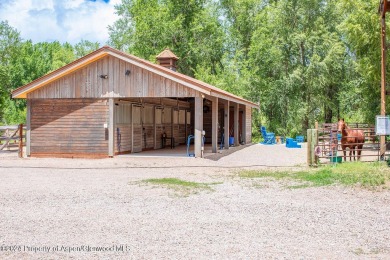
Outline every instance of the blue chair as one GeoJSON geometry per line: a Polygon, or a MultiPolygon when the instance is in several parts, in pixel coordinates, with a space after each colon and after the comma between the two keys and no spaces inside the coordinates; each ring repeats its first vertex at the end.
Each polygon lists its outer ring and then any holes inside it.
{"type": "Polygon", "coordinates": [[[296,136],[295,141],[298,143],[303,143],[304,141],[304,136],[296,136]]]}
{"type": "Polygon", "coordinates": [[[260,130],[262,135],[264,139],[264,141],[260,143],[265,144],[275,144],[276,142],[275,138],[275,134],[271,132],[267,132],[266,129],[267,128],[263,126],[262,125],[260,130]]]}
{"type": "Polygon", "coordinates": [[[300,146],[296,141],[295,142],[293,138],[286,138],[286,147],[289,148],[301,148],[301,144],[300,146]]]}

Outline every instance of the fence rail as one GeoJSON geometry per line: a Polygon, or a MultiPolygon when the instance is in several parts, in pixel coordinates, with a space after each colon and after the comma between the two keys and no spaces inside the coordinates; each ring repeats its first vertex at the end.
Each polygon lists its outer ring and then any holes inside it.
{"type": "Polygon", "coordinates": [[[6,149],[9,151],[14,148],[16,147],[19,152],[19,157],[23,157],[23,147],[25,144],[25,137],[26,127],[21,124],[20,125],[0,126],[0,151],[6,149]]]}

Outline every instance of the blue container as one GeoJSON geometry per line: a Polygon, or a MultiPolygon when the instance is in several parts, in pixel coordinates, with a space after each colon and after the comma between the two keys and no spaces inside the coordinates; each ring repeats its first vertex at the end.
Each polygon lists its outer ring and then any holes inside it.
{"type": "Polygon", "coordinates": [[[234,144],[234,137],[229,137],[229,146],[235,145],[234,144]]]}

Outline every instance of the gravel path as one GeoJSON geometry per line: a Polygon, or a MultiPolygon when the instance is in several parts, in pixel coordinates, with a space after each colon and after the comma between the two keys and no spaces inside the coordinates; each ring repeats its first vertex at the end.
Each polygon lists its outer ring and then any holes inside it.
{"type": "Polygon", "coordinates": [[[18,159],[13,156],[0,156],[0,259],[58,259],[62,258],[85,259],[163,259],[167,258],[180,259],[257,259],[261,258],[312,259],[316,258],[337,259],[363,258],[390,259],[390,191],[375,192],[337,186],[318,188],[288,189],[288,183],[263,180],[239,179],[235,174],[241,167],[254,168],[278,167],[283,168],[305,167],[306,149],[288,149],[282,146],[253,145],[215,161],[203,159],[185,158],[136,158],[123,156],[112,159],[95,160],[71,159],[18,159]],[[191,181],[214,183],[211,190],[200,190],[185,196],[177,191],[140,182],[146,178],[174,177],[191,181]],[[48,247],[49,252],[35,252],[48,247]],[[12,253],[7,246],[15,246],[12,253]]]}

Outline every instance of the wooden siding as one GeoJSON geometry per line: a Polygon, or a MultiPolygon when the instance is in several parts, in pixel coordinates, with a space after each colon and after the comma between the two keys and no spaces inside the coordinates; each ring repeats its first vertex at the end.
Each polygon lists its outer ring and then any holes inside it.
{"type": "Polygon", "coordinates": [[[200,96],[199,92],[193,89],[136,66],[112,56],[106,56],[76,71],[54,81],[26,95],[28,99],[43,98],[96,98],[119,97],[191,97],[200,96]],[[127,70],[131,70],[129,76],[125,75],[127,70]],[[107,75],[108,78],[101,78],[100,75],[107,75]]]}
{"type": "Polygon", "coordinates": [[[107,129],[103,127],[108,123],[108,105],[106,100],[82,99],[45,99],[43,100],[31,100],[31,155],[58,154],[91,154],[108,156],[108,134],[107,129]]]}
{"type": "Polygon", "coordinates": [[[245,106],[245,110],[246,120],[245,119],[246,125],[246,140],[245,138],[246,144],[252,143],[252,121],[251,116],[252,118],[252,108],[248,106],[245,106]]]}

